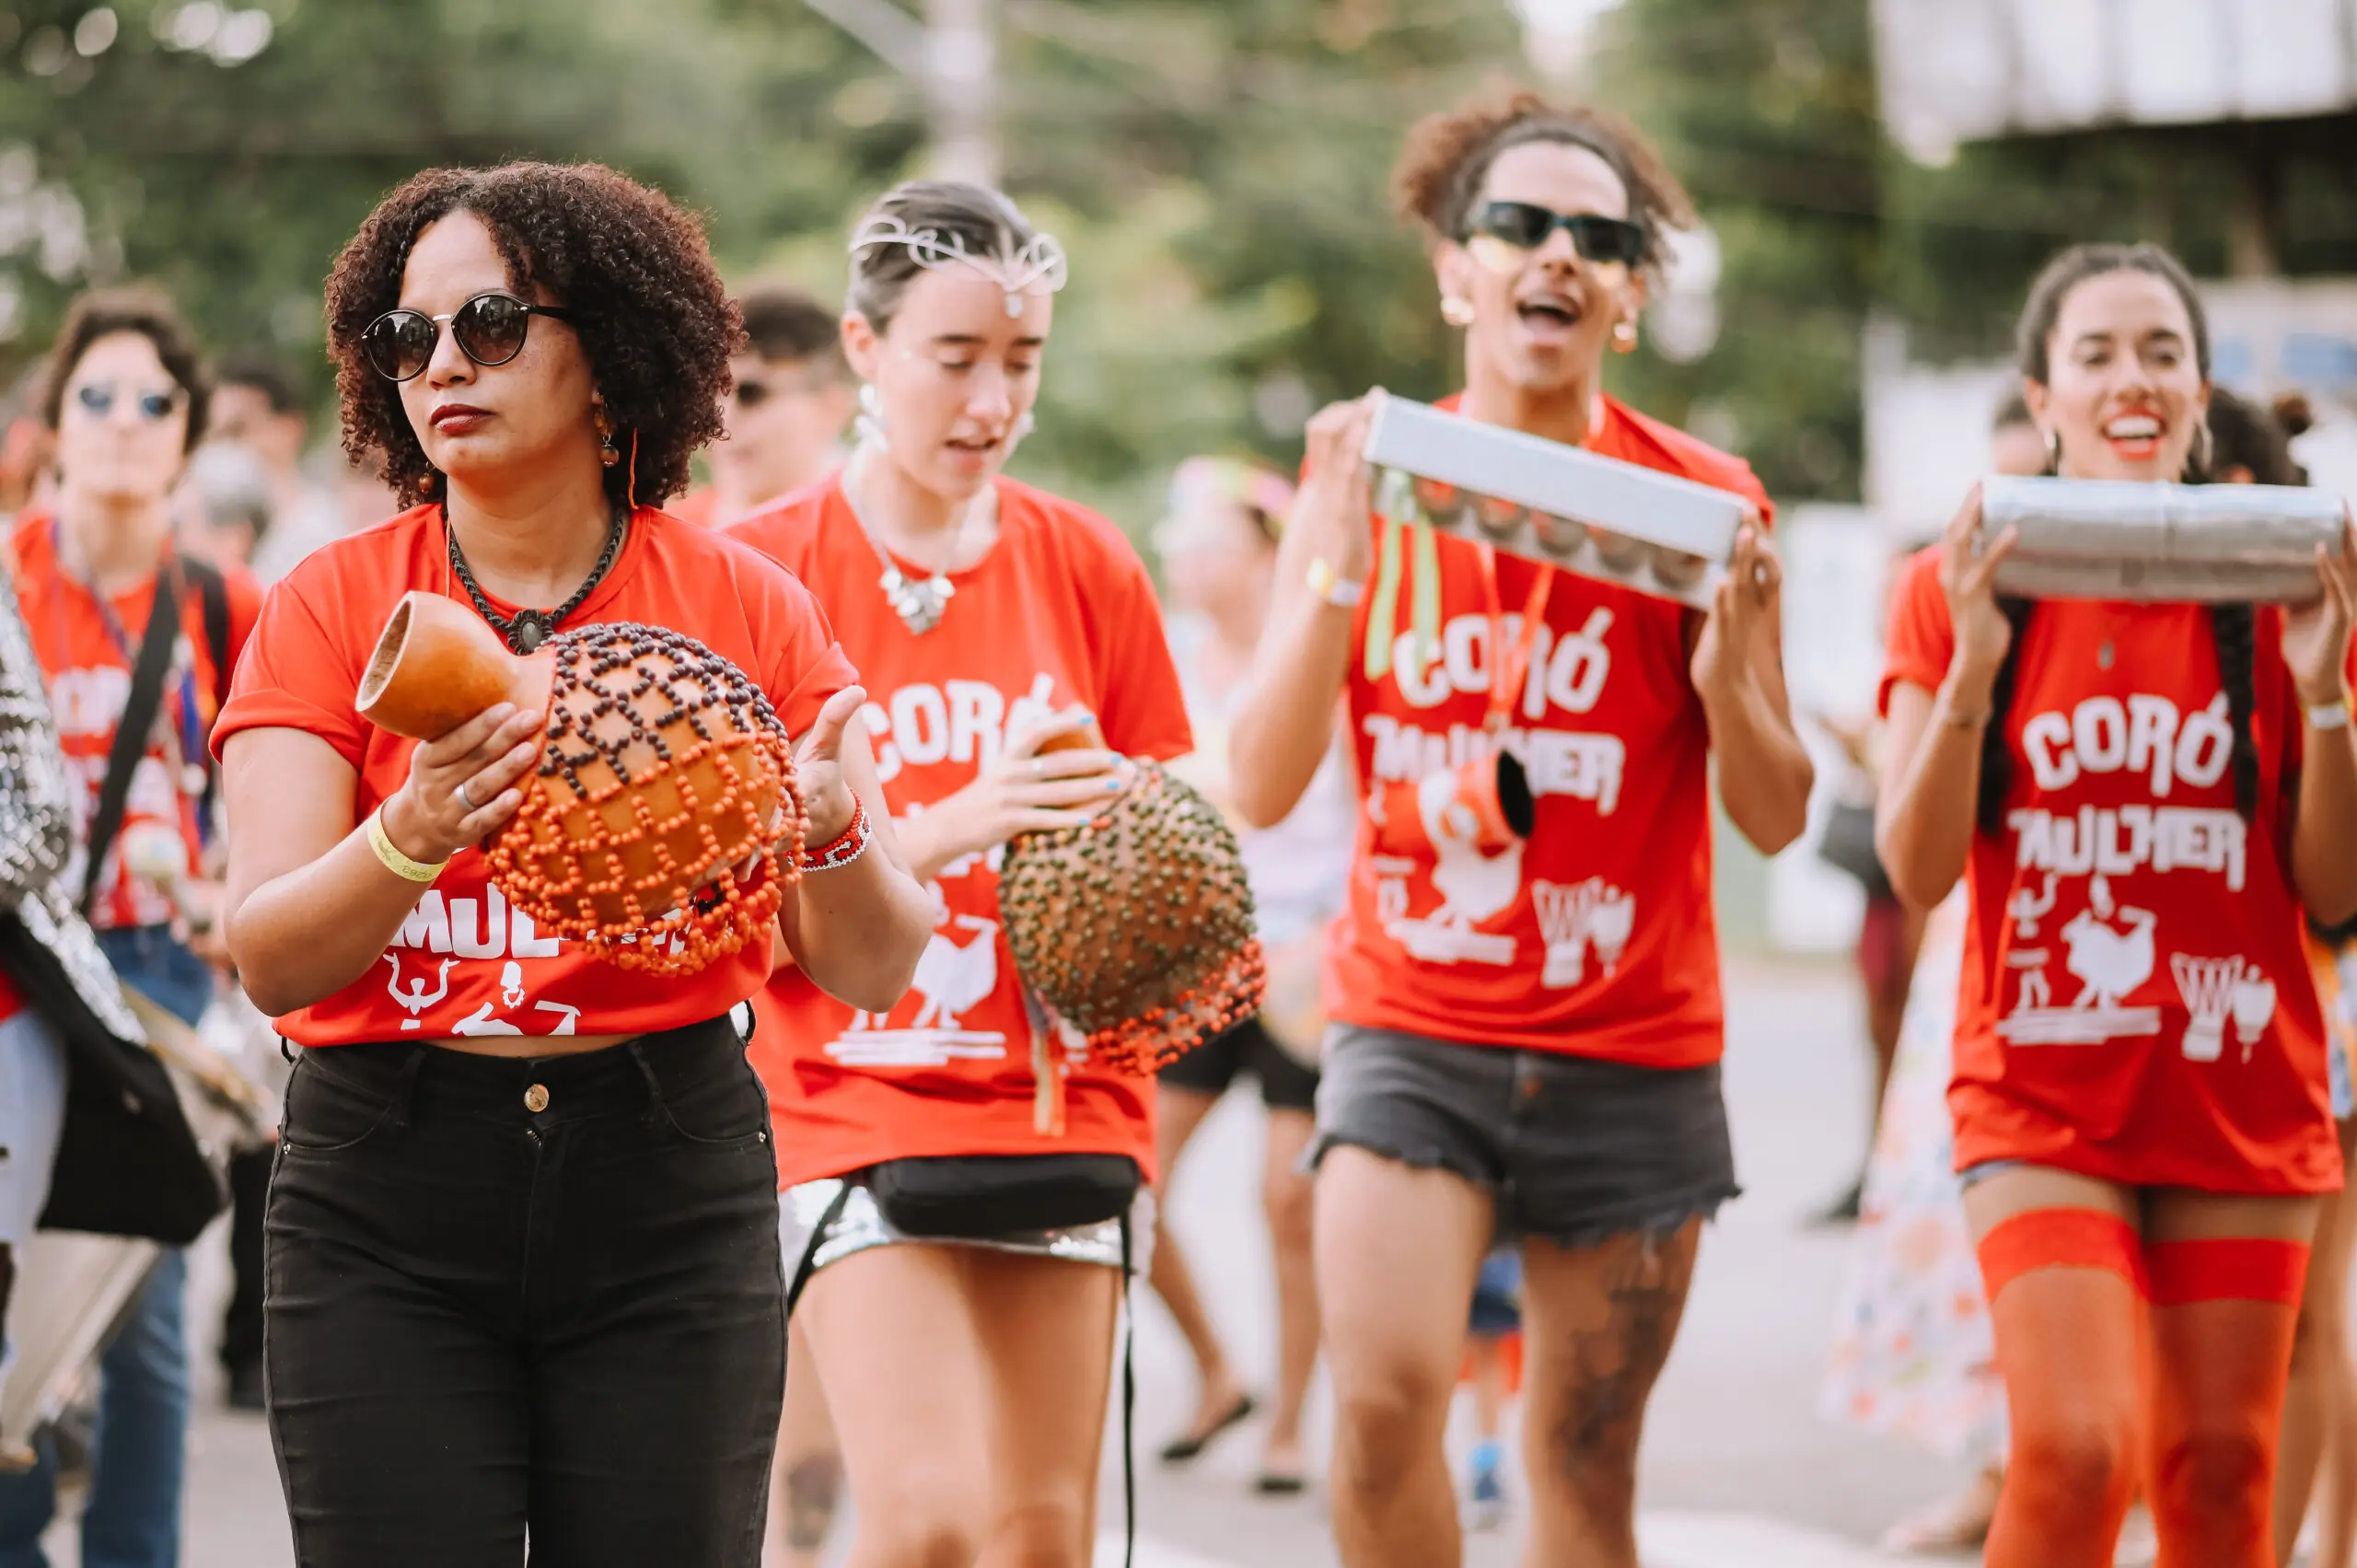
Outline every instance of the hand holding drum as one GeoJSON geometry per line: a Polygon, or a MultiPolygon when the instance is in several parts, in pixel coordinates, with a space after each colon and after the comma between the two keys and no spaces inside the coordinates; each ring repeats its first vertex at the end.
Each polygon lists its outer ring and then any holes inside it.
{"type": "MultiPolygon", "coordinates": [[[[1116,794],[1076,823],[1027,831],[1009,842],[998,887],[1004,929],[1024,979],[1057,1015],[1085,1033],[1096,1060],[1117,1070],[1144,1074],[1213,1038],[1259,1009],[1266,982],[1252,900],[1236,839],[1220,812],[1199,793],[1151,761],[1127,760],[1111,778],[1116,794]]],[[[1062,755],[1108,755],[1092,720],[1040,742],[1043,762],[1062,755]]]]}
{"type": "Polygon", "coordinates": [[[784,731],[763,693],[736,667],[682,633],[631,624],[591,625],[558,634],[528,657],[511,655],[480,619],[441,596],[410,592],[392,613],[354,702],[359,714],[381,729],[423,740],[392,826],[405,852],[442,858],[480,839],[500,891],[548,933],[581,943],[617,966],[691,974],[766,932],[798,869],[807,820],[784,731]]]}

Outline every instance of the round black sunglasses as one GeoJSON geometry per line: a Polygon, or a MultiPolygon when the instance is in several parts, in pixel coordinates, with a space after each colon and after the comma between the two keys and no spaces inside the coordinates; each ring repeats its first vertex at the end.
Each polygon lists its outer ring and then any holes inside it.
{"type": "Polygon", "coordinates": [[[432,360],[443,322],[449,324],[454,342],[471,362],[489,368],[512,361],[525,346],[530,319],[535,314],[570,322],[578,318],[570,308],[533,305],[505,292],[490,291],[472,296],[447,315],[435,316],[403,307],[388,311],[372,321],[362,334],[361,346],[374,369],[394,382],[404,382],[421,374],[432,360]]]}

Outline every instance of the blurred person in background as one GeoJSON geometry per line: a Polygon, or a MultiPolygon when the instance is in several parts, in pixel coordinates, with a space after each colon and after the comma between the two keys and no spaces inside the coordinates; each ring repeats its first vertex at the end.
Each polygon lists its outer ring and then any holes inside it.
{"type": "Polygon", "coordinates": [[[1771,854],[1804,830],[1814,769],[1793,726],[1781,668],[1781,574],[1765,532],[1770,502],[1747,464],[1614,400],[1603,389],[1608,357],[1637,347],[1640,315],[1672,235],[1697,222],[1688,196],[1642,134],[1611,116],[1521,93],[1429,117],[1411,131],[1394,178],[1399,208],[1427,237],[1445,320],[1465,330],[1461,414],[1729,491],[1748,515],[1708,613],[1444,535],[1418,540],[1439,581],[1404,568],[1402,531],[1378,524],[1364,453],[1376,399],[1329,407],[1309,424],[1307,474],[1281,547],[1271,625],[1233,721],[1230,761],[1239,814],[1267,827],[1295,807],[1326,758],[1337,703],[1347,703],[1362,785],[1388,825],[1361,824],[1345,912],[1325,971],[1329,1008],[1315,1138],[1317,1286],[1338,1409],[1331,1510],[1342,1561],[1353,1568],[1445,1568],[1462,1560],[1462,1535],[1444,1436],[1480,1267],[1496,1244],[1520,1246],[1529,1347],[1523,1428],[1530,1518],[1527,1562],[1636,1568],[1635,1492],[1644,1411],[1678,1332],[1704,1225],[1736,1189],[1721,1075],[1724,1016],[1712,895],[1713,775],[1736,830],[1771,854]],[[1605,768],[1540,784],[1529,834],[1496,850],[1455,830],[1447,737],[1485,737],[1492,723],[1521,728],[1529,748],[1610,741],[1605,768]],[[1517,610],[1523,635],[1489,634],[1486,664],[1419,655],[1433,638],[1457,649],[1517,610]],[[1377,732],[1407,741],[1383,753],[1438,759],[1422,776],[1378,776],[1377,732]]]}
{"type": "MultiPolygon", "coordinates": [[[[192,335],[168,299],[145,288],[92,292],[74,302],[52,352],[39,407],[56,441],[54,509],[21,513],[8,537],[9,565],[47,684],[67,765],[76,781],[77,896],[118,975],[162,1009],[193,1027],[214,997],[215,972],[198,948],[217,953],[220,885],[207,875],[213,774],[205,745],[238,652],[258,614],[260,591],[244,573],[215,571],[175,548],[172,496],[204,427],[210,387],[192,335]],[[134,703],[156,714],[146,747],[116,745],[134,703]]],[[[103,1358],[93,1480],[81,1530],[85,1564],[168,1566],[177,1559],[189,1392],[182,1253],[168,1250],[103,1358]]],[[[0,1568],[33,1568],[42,1562],[39,1542],[55,1510],[56,1463],[48,1451],[31,1471],[0,1478],[0,1568]]]]}
{"type": "MultiPolygon", "coordinates": [[[[1829,1371],[1818,1405],[1825,1416],[1973,1465],[1966,1485],[1900,1519],[1882,1538],[1887,1551],[1933,1553],[1977,1547],[1986,1536],[2003,1479],[2006,1435],[2003,1386],[1995,1367],[1986,1301],[1953,1165],[1954,1130],[1947,1108],[1956,993],[1963,959],[1963,900],[1953,894],[1939,910],[1914,917],[1919,939],[1904,992],[1900,1026],[1885,1078],[1863,1190],[1862,1223],[1852,1244],[1829,1371]]],[[[2020,476],[2042,473],[2048,463],[2042,437],[2017,391],[2001,404],[1991,431],[1990,471],[2020,476]]],[[[1915,550],[1895,552],[1883,608],[1887,618],[1889,599],[1915,550]]],[[[1854,766],[1880,770],[1879,746],[1852,755],[1854,766]]],[[[1883,896],[1897,906],[1897,895],[1882,874],[1883,896]]]]}
{"type": "Polygon", "coordinates": [[[1504,1434],[1508,1406],[1519,1389],[1524,1359],[1521,1306],[1522,1274],[1520,1256],[1510,1247],[1495,1249],[1483,1260],[1476,1283],[1469,1322],[1466,1363],[1462,1377],[1470,1388],[1474,1443],[1468,1458],[1466,1527],[1474,1530],[1496,1529],[1505,1523],[1511,1505],[1504,1477],[1507,1465],[1504,1434]]]}
{"type": "Polygon", "coordinates": [[[250,353],[224,359],[218,374],[209,440],[243,448],[261,460],[270,477],[272,505],[267,530],[256,540],[249,564],[253,575],[263,584],[273,583],[313,551],[345,532],[338,497],[311,481],[301,469],[309,430],[308,413],[296,381],[283,364],[267,355],[250,353]]]}
{"type": "Polygon", "coordinates": [[[256,550],[272,529],[274,502],[271,474],[261,459],[245,447],[209,442],[191,457],[187,475],[175,494],[176,528],[182,551],[219,570],[250,571],[256,550]]]}
{"type": "MultiPolygon", "coordinates": [[[[1274,1393],[1255,1490],[1270,1495],[1295,1494],[1306,1485],[1301,1424],[1319,1339],[1311,1242],[1312,1183],[1298,1163],[1313,1134],[1318,1050],[1324,1025],[1316,996],[1324,940],[1348,877],[1356,818],[1346,750],[1332,744],[1300,804],[1272,829],[1237,825],[1271,978],[1263,1012],[1161,1070],[1157,1093],[1156,1157],[1166,1192],[1192,1134],[1240,1074],[1256,1081],[1267,1120],[1261,1198],[1273,1253],[1278,1346],[1274,1393]]],[[[1274,470],[1240,459],[1200,456],[1179,465],[1172,482],[1167,517],[1155,534],[1175,613],[1167,625],[1196,749],[1173,768],[1232,815],[1228,720],[1266,624],[1280,538],[1293,502],[1293,486],[1274,470]]],[[[1199,1403],[1190,1426],[1161,1450],[1165,1462],[1184,1463],[1256,1409],[1221,1344],[1164,1209],[1160,1215],[1149,1278],[1183,1333],[1199,1372],[1199,1403]]]]}
{"type": "MultiPolygon", "coordinates": [[[[1882,726],[1870,716],[1857,723],[1818,714],[1815,722],[1842,748],[1844,766],[1840,793],[1820,840],[1819,856],[1859,881],[1865,900],[1856,953],[1875,1064],[1869,1152],[1885,1105],[1924,935],[1925,912],[1912,909],[1898,897],[1875,846],[1875,804],[1879,784],[1882,726]]],[[[2001,404],[1991,427],[1991,467],[1992,472],[2029,475],[2043,471],[2045,458],[2041,438],[2022,397],[2014,392],[2001,404]]],[[[1864,1167],[1857,1181],[1818,1217],[1819,1224],[1840,1225],[1859,1220],[1866,1176],[1864,1167]]],[[[1884,613],[1910,555],[1912,550],[1896,552],[1887,563],[1881,606],[1884,613]]]]}
{"type": "MultiPolygon", "coordinates": [[[[2305,1277],[2285,1400],[2273,1515],[2278,1562],[2292,1562],[2313,1502],[2316,1505],[2318,1534],[2307,1562],[2315,1568],[2350,1568],[2357,1550],[2357,1365],[2353,1365],[2348,1312],[2352,1251],[2357,1251],[2357,1202],[2344,1187],[2324,1196],[2305,1277]]],[[[2213,482],[2305,486],[2310,476],[2292,454],[2291,442],[2313,423],[2306,400],[2293,392],[2268,406],[2219,388],[2213,390],[2206,417],[2213,441],[2209,470],[2213,482]]],[[[2356,1026],[2337,960],[2357,937],[2357,920],[2333,930],[2310,923],[2311,967],[2327,1022],[2330,1100],[2345,1171],[2357,1167],[2357,1084],[2352,1084],[2351,1051],[2356,1026]]]]}
{"type": "Polygon", "coordinates": [[[732,388],[724,403],[725,435],[703,452],[714,483],[681,499],[673,514],[705,526],[726,526],[823,479],[842,461],[842,440],[855,412],[855,387],[841,344],[840,318],[800,291],[783,285],[759,285],[738,298],[749,347],[731,358],[732,388]]]}

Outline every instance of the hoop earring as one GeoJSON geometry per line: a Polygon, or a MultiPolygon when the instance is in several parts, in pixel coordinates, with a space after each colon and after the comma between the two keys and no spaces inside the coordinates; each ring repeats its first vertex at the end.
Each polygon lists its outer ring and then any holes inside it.
{"type": "Polygon", "coordinates": [[[873,445],[880,450],[889,451],[880,395],[872,382],[863,382],[858,394],[859,413],[854,421],[854,431],[860,442],[873,445]]]}
{"type": "Polygon", "coordinates": [[[1459,296],[1449,296],[1443,298],[1440,307],[1440,312],[1445,322],[1453,328],[1467,329],[1473,323],[1475,317],[1474,308],[1469,300],[1459,296]]]}
{"type": "Polygon", "coordinates": [[[1633,352],[1639,345],[1639,333],[1634,319],[1623,318],[1613,328],[1612,340],[1616,352],[1626,354],[1633,352]]]}

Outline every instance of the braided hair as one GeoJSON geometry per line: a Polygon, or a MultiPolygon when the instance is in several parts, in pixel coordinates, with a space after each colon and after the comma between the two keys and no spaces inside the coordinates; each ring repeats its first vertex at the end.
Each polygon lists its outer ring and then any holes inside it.
{"type": "MultiPolygon", "coordinates": [[[[2208,319],[2190,275],[2170,252],[2155,245],[2090,244],[2072,247],[2053,258],[2033,284],[2016,333],[2017,369],[2026,379],[2046,386],[2051,371],[2049,345],[2068,296],[2078,285],[2093,278],[2124,271],[2145,272],[2166,282],[2183,303],[2191,325],[2197,366],[2206,382],[2212,366],[2208,319]]],[[[2256,616],[2250,603],[2213,604],[2209,614],[2233,736],[2231,769],[2237,811],[2247,819],[2256,809],[2259,788],[2258,751],[2254,740],[2256,616]]],[[[2005,721],[2017,689],[2017,662],[2031,617],[2032,600],[2002,595],[1997,602],[2012,631],[2008,647],[1992,685],[1991,718],[1983,731],[1976,815],[1980,830],[1993,834],[2003,830],[2013,769],[2005,721]]],[[[2184,483],[2211,482],[2207,440],[2189,459],[2184,483]]]]}

